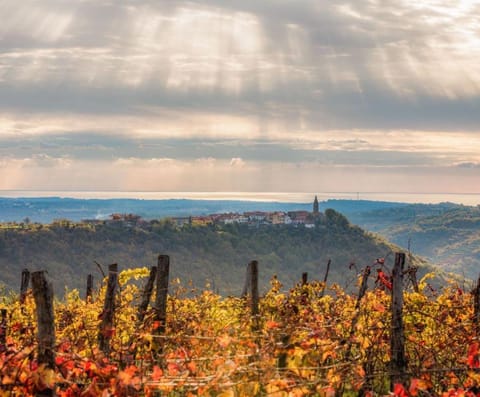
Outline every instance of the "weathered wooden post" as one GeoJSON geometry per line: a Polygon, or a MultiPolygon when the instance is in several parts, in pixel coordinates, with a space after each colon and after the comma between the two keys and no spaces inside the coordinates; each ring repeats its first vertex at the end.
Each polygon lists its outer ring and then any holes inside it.
{"type": "Polygon", "coordinates": [[[324,277],[323,284],[324,284],[321,292],[320,297],[323,297],[326,289],[326,286],[329,274],[330,267],[331,263],[331,259],[328,259],[328,260],[324,277]]]}
{"type": "Polygon", "coordinates": [[[157,273],[157,267],[153,265],[150,269],[149,277],[143,290],[142,295],[141,301],[138,309],[137,316],[138,322],[141,323],[143,322],[152,294],[157,273]]]}
{"type": "Polygon", "coordinates": [[[331,259],[328,259],[328,260],[325,273],[324,279],[324,283],[326,283],[328,279],[331,262],[331,259]]]}
{"type": "Polygon", "coordinates": [[[0,353],[6,351],[6,345],[7,325],[7,309],[1,309],[0,332],[0,353]]]}
{"type": "Polygon", "coordinates": [[[392,273],[392,307],[391,330],[390,350],[391,356],[390,366],[391,372],[391,387],[392,391],[395,384],[398,383],[405,385],[407,379],[406,366],[405,345],[405,341],[403,321],[403,281],[405,258],[405,253],[396,253],[394,267],[392,273]]]}
{"type": "MultiPolygon", "coordinates": [[[[46,280],[44,271],[37,271],[32,273],[32,285],[33,295],[36,307],[37,332],[38,346],[38,355],[37,359],[39,366],[44,368],[46,371],[55,369],[55,326],[53,304],[53,291],[51,283],[46,280]]],[[[54,396],[54,385],[48,383],[43,390],[38,390],[35,395],[38,397],[43,396],[54,396]]]]}
{"type": "Polygon", "coordinates": [[[290,335],[286,333],[281,336],[280,345],[281,348],[280,353],[278,357],[277,364],[277,369],[280,370],[284,370],[287,368],[287,364],[288,352],[287,353],[288,346],[290,339],[290,335]]]}
{"type": "Polygon", "coordinates": [[[473,291],[474,305],[474,317],[473,322],[474,324],[477,337],[480,335],[480,276],[477,281],[477,285],[474,289],[473,291]]]}
{"type": "Polygon", "coordinates": [[[107,356],[110,352],[110,341],[114,333],[114,328],[113,324],[115,308],[115,298],[118,281],[118,264],[110,264],[109,269],[106,293],[105,294],[104,307],[101,316],[101,321],[98,336],[99,349],[107,356]]]}
{"type": "Polygon", "coordinates": [[[163,352],[163,341],[161,338],[164,334],[166,329],[167,315],[167,305],[169,281],[169,271],[170,263],[168,255],[159,255],[158,260],[156,284],[156,295],[154,315],[154,324],[155,324],[153,332],[154,336],[154,343],[153,350],[156,355],[157,360],[159,360],[160,356],[163,352]]]}
{"type": "Polygon", "coordinates": [[[304,286],[308,284],[308,272],[304,272],[303,274],[302,272],[302,286],[304,286]]]}
{"type": "Polygon", "coordinates": [[[167,302],[169,282],[169,271],[170,263],[168,255],[159,255],[158,260],[156,291],[155,314],[155,320],[159,322],[158,325],[157,330],[159,334],[163,334],[166,328],[167,310],[167,302]]]}
{"type": "Polygon", "coordinates": [[[252,273],[251,267],[251,263],[250,261],[247,265],[245,282],[241,295],[242,298],[246,298],[248,294],[248,291],[251,290],[251,277],[252,279],[251,271],[252,273]]]}
{"type": "Polygon", "coordinates": [[[251,294],[250,306],[252,321],[252,330],[258,330],[259,300],[258,279],[258,261],[254,260],[248,263],[247,267],[246,278],[243,290],[241,294],[242,298],[246,298],[248,294],[249,290],[251,294]]]}
{"type": "Polygon", "coordinates": [[[251,272],[251,279],[250,283],[251,289],[251,312],[252,316],[258,320],[259,310],[259,300],[258,277],[258,261],[254,260],[250,262],[251,272]]]}
{"type": "Polygon", "coordinates": [[[92,296],[93,294],[93,276],[92,274],[88,274],[87,278],[86,297],[86,302],[88,303],[92,302],[93,298],[92,296]]]}
{"type": "Polygon", "coordinates": [[[22,305],[25,301],[28,290],[29,283],[30,281],[30,273],[28,269],[23,269],[22,272],[21,278],[20,297],[20,302],[22,305]]]}

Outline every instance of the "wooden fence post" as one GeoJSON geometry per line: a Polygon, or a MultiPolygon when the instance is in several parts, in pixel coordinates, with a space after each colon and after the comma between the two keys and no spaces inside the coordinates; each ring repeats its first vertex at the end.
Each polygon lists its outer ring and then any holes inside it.
{"type": "Polygon", "coordinates": [[[167,304],[169,281],[169,273],[170,261],[168,255],[158,255],[158,262],[156,284],[156,290],[155,311],[154,322],[155,326],[153,332],[156,337],[154,340],[154,345],[153,350],[156,355],[158,360],[163,351],[163,342],[160,337],[165,333],[167,318],[167,304]]]}
{"type": "Polygon", "coordinates": [[[86,297],[86,302],[88,303],[92,302],[93,286],[93,276],[92,274],[88,274],[87,278],[86,297]]]}
{"type": "Polygon", "coordinates": [[[113,336],[114,330],[113,324],[115,308],[115,297],[118,281],[118,264],[110,264],[108,278],[107,287],[105,295],[104,306],[101,316],[101,321],[98,336],[99,349],[107,356],[110,352],[110,340],[113,336]]]}
{"type": "Polygon", "coordinates": [[[0,353],[6,351],[6,345],[7,325],[7,309],[1,309],[0,331],[0,353]]]}
{"type": "Polygon", "coordinates": [[[474,301],[474,317],[473,322],[474,324],[477,337],[480,335],[480,276],[477,281],[477,285],[474,289],[473,291],[474,301]]]}
{"type": "Polygon", "coordinates": [[[22,305],[25,301],[27,293],[30,280],[30,273],[28,269],[23,269],[22,272],[21,278],[20,297],[20,302],[22,305]]]}
{"type": "MultiPolygon", "coordinates": [[[[34,299],[36,307],[38,350],[38,355],[37,359],[39,366],[43,365],[45,369],[55,370],[55,325],[53,305],[53,291],[51,283],[46,280],[44,271],[37,271],[32,273],[32,287],[34,299]]],[[[45,396],[55,396],[54,385],[48,385],[42,390],[38,390],[35,395],[36,397],[45,396]]]]}
{"type": "Polygon", "coordinates": [[[166,327],[166,322],[167,316],[166,312],[167,308],[167,302],[169,283],[169,268],[170,263],[168,255],[159,255],[158,260],[157,277],[157,281],[156,285],[157,289],[156,294],[155,310],[156,316],[155,320],[160,322],[157,328],[158,334],[164,334],[166,327]]]}
{"type": "Polygon", "coordinates": [[[320,297],[323,297],[326,289],[326,286],[329,274],[330,267],[331,263],[331,259],[328,259],[328,260],[327,264],[324,278],[323,282],[324,284],[321,292],[320,297]]]}
{"type": "Polygon", "coordinates": [[[405,341],[403,321],[403,281],[405,258],[405,253],[396,253],[394,267],[392,273],[392,309],[391,328],[390,347],[391,359],[390,363],[391,375],[391,387],[392,391],[395,384],[398,383],[405,385],[407,378],[406,370],[405,341]]]}
{"type": "Polygon", "coordinates": [[[308,284],[308,272],[304,272],[303,274],[302,272],[302,286],[304,286],[308,284]]]}
{"type": "Polygon", "coordinates": [[[246,298],[249,290],[251,290],[251,277],[252,279],[251,272],[251,263],[250,261],[247,265],[245,282],[241,295],[242,298],[246,298]]]}
{"type": "Polygon", "coordinates": [[[287,363],[288,353],[287,351],[290,339],[290,335],[287,333],[283,334],[282,334],[280,342],[281,349],[277,362],[277,369],[280,370],[285,370],[287,367],[287,363]]]}
{"type": "Polygon", "coordinates": [[[259,300],[258,277],[258,261],[254,260],[250,262],[251,270],[251,279],[250,283],[251,289],[251,313],[255,320],[256,318],[258,323],[259,307],[259,300]]]}
{"type": "Polygon", "coordinates": [[[152,294],[157,273],[157,267],[153,265],[150,269],[149,277],[143,290],[141,302],[138,309],[137,316],[138,322],[141,323],[143,322],[152,294]]]}
{"type": "Polygon", "coordinates": [[[328,259],[326,270],[323,282],[326,283],[328,279],[331,262],[331,259],[328,259]]]}

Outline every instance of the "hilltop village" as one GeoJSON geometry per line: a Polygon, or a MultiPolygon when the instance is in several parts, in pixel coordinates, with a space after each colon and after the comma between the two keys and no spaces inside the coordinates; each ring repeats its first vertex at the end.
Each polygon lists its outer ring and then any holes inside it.
{"type": "MultiPolygon", "coordinates": [[[[175,217],[168,218],[176,225],[180,227],[184,225],[201,226],[216,224],[242,224],[251,226],[272,225],[291,225],[296,226],[301,225],[307,228],[311,228],[315,227],[315,223],[324,215],[319,212],[319,205],[316,195],[313,204],[312,212],[303,210],[283,212],[283,211],[270,212],[258,211],[252,211],[241,213],[227,213],[213,214],[201,216],[175,217]]],[[[112,214],[109,220],[101,222],[124,224],[131,227],[136,226],[140,226],[144,221],[140,216],[132,214],[112,214]]],[[[88,220],[84,222],[100,222],[97,220],[88,220]]]]}
{"type": "MultiPolygon", "coordinates": [[[[207,215],[195,216],[173,217],[163,218],[163,220],[173,223],[176,227],[182,227],[185,225],[198,226],[240,224],[255,227],[274,225],[283,225],[302,226],[308,228],[314,228],[316,223],[323,218],[324,214],[319,211],[319,205],[317,197],[315,195],[312,211],[301,210],[293,211],[276,211],[272,212],[264,211],[259,211],[219,213],[207,215]]],[[[142,228],[148,228],[149,224],[157,222],[159,220],[148,220],[143,218],[139,215],[130,213],[114,213],[105,219],[82,219],[80,223],[75,222],[68,219],[55,219],[51,224],[52,227],[74,228],[83,225],[106,225],[120,227],[131,228],[135,227],[142,228]]],[[[48,226],[35,222],[31,222],[29,218],[25,218],[22,222],[8,222],[0,223],[0,229],[19,229],[42,228],[48,226]]]]}

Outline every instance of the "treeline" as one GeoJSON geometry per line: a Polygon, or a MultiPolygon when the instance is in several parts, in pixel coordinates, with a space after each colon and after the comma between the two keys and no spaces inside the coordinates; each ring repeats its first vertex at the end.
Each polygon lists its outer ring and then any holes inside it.
{"type": "MultiPolygon", "coordinates": [[[[22,228],[0,228],[0,269],[0,281],[17,290],[18,276],[23,268],[47,270],[58,295],[66,287],[84,289],[87,275],[92,273],[102,277],[95,262],[103,264],[118,263],[121,269],[148,265],[158,252],[164,252],[175,258],[175,265],[172,277],[192,282],[198,288],[208,287],[224,295],[239,294],[244,277],[244,266],[252,257],[262,262],[263,269],[260,281],[260,290],[266,290],[273,275],[277,274],[288,284],[295,282],[304,271],[317,278],[323,277],[327,262],[331,259],[330,280],[346,287],[356,279],[359,269],[376,258],[385,257],[387,265],[393,262],[394,246],[350,224],[344,216],[333,210],[325,210],[325,216],[318,220],[315,228],[293,227],[284,225],[254,228],[240,225],[176,226],[169,219],[151,221],[135,227],[109,223],[99,224],[60,222],[48,225],[26,225],[22,228]]],[[[413,258],[413,265],[425,265],[419,258],[413,258]]]]}

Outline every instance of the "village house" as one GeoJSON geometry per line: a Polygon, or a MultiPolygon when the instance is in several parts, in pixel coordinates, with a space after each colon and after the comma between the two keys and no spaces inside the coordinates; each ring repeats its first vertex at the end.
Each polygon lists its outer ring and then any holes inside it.
{"type": "Polygon", "coordinates": [[[288,215],[291,219],[291,223],[294,225],[305,224],[310,223],[311,213],[307,211],[292,211],[288,212],[288,215]]]}
{"type": "Polygon", "coordinates": [[[258,221],[256,222],[264,221],[267,217],[268,213],[267,212],[257,211],[252,211],[250,212],[245,212],[244,215],[245,216],[247,217],[249,221],[258,221]]]}

